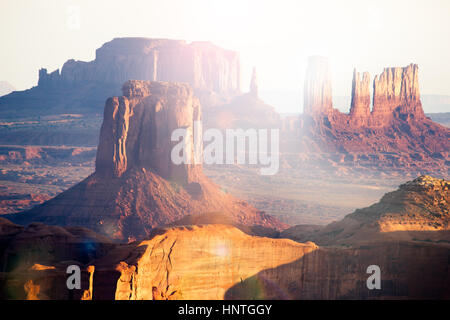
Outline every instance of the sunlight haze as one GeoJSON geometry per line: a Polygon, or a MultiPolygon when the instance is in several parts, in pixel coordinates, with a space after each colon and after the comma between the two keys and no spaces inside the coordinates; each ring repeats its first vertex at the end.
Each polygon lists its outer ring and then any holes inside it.
{"type": "MultiPolygon", "coordinates": [[[[182,39],[188,41],[206,40],[222,47],[240,52],[242,65],[242,90],[247,92],[253,65],[257,68],[260,92],[287,91],[301,94],[305,69],[308,56],[317,54],[329,57],[333,73],[333,96],[350,96],[353,69],[370,72],[371,80],[387,66],[404,66],[413,62],[419,64],[421,92],[427,94],[450,95],[450,65],[447,60],[450,55],[450,21],[446,17],[450,8],[450,1],[370,1],[307,1],[250,1],[238,0],[216,1],[186,1],[182,0],[109,2],[103,1],[47,0],[43,1],[3,0],[0,4],[0,32],[2,41],[0,79],[9,82],[20,91],[37,85],[39,67],[44,67],[51,71],[62,67],[63,63],[70,58],[86,61],[94,60],[96,48],[116,37],[140,37],[182,39]],[[71,27],[69,19],[74,10],[79,12],[79,28],[71,27]]],[[[291,106],[275,105],[280,112],[297,112],[291,106]]]]}

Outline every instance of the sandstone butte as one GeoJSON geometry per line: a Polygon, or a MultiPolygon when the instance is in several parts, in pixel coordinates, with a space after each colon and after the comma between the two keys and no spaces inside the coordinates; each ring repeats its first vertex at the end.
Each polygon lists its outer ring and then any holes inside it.
{"type": "MultiPolygon", "coordinates": [[[[116,239],[127,240],[139,239],[148,235],[154,227],[165,225],[178,220],[187,215],[220,213],[231,217],[237,224],[282,230],[286,225],[226,193],[208,179],[202,172],[202,165],[197,163],[175,165],[171,160],[171,149],[177,142],[171,142],[171,133],[178,128],[184,128],[192,133],[194,121],[201,120],[202,114],[201,106],[192,89],[188,84],[170,82],[152,82],[132,80],[123,84],[123,96],[110,98],[106,101],[96,160],[96,170],[91,176],[52,199],[23,213],[8,215],[9,219],[21,224],[33,222],[41,222],[52,225],[87,227],[116,239]]],[[[192,134],[188,136],[186,150],[203,150],[202,145],[194,145],[195,141],[192,134]]]]}
{"type": "MultiPolygon", "coordinates": [[[[11,299],[111,299],[129,300],[152,299],[156,300],[179,299],[448,299],[450,295],[449,265],[450,239],[448,203],[449,199],[449,181],[423,176],[400,186],[398,190],[387,194],[375,205],[359,210],[343,219],[324,228],[316,238],[324,244],[320,246],[306,239],[314,239],[315,234],[302,235],[302,243],[284,238],[269,238],[249,235],[231,225],[217,224],[190,225],[156,229],[144,240],[126,244],[117,244],[84,228],[48,226],[41,223],[34,223],[25,228],[14,224],[5,219],[0,219],[0,252],[3,257],[0,276],[0,297],[11,299]],[[67,265],[76,264],[82,267],[82,290],[68,291],[65,285],[67,265]],[[367,266],[377,264],[382,271],[381,290],[367,290],[367,266]]],[[[292,228],[280,236],[295,238],[296,230],[292,228]]]]}
{"type": "Polygon", "coordinates": [[[445,176],[448,175],[450,140],[450,130],[434,122],[424,115],[419,90],[418,67],[415,63],[402,68],[385,68],[381,74],[376,76],[373,82],[373,97],[370,96],[370,76],[367,72],[361,73],[354,70],[352,83],[351,106],[348,114],[343,113],[333,107],[330,69],[326,57],[310,57],[306,75],[304,89],[304,112],[297,123],[283,125],[292,131],[299,127],[297,134],[301,142],[297,148],[301,154],[328,154],[337,164],[359,165],[363,168],[376,167],[383,169],[394,168],[419,172],[439,172],[445,176]]]}

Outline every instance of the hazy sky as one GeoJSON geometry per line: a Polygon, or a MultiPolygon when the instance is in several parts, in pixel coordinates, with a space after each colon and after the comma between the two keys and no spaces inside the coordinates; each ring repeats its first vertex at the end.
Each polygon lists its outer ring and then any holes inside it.
{"type": "Polygon", "coordinates": [[[307,56],[318,54],[329,56],[333,74],[333,95],[350,95],[353,68],[370,72],[372,78],[387,66],[404,66],[412,62],[419,64],[421,89],[422,93],[450,95],[450,0],[404,1],[368,1],[232,0],[150,0],[144,1],[38,0],[0,0],[0,80],[7,80],[18,89],[25,89],[37,84],[39,68],[44,67],[51,71],[61,67],[66,60],[71,58],[87,61],[94,59],[95,49],[115,37],[135,36],[195,40],[208,40],[220,46],[241,52],[242,65],[242,89],[247,91],[252,65],[257,67],[260,91],[280,90],[302,91],[307,56]],[[72,17],[78,10],[80,23],[78,28],[72,17]]]}

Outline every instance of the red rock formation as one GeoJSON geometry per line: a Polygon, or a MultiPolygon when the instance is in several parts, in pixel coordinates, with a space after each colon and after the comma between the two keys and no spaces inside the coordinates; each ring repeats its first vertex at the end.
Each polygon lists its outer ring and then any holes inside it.
{"type": "Polygon", "coordinates": [[[188,225],[154,230],[146,240],[127,244],[106,244],[98,240],[102,238],[92,233],[87,237],[86,231],[36,224],[24,229],[0,218],[0,241],[4,262],[15,262],[15,266],[0,274],[0,298],[15,299],[33,298],[70,299],[65,284],[67,276],[65,272],[68,257],[90,267],[82,275],[82,289],[87,290],[82,297],[80,289],[72,298],[136,300],[145,299],[163,300],[178,299],[414,299],[448,299],[450,295],[449,268],[449,181],[424,176],[402,185],[397,191],[386,194],[376,205],[356,211],[341,221],[322,228],[307,227],[282,233],[282,239],[251,236],[230,225],[216,224],[204,225],[203,221],[187,220],[188,225]],[[369,276],[367,267],[375,264],[381,268],[381,290],[369,290],[366,284],[369,276]],[[315,236],[324,246],[319,246],[312,242],[300,243],[286,238],[295,236],[295,231],[305,232],[304,241],[315,236]],[[94,245],[90,260],[86,261],[82,251],[73,249],[86,242],[94,245]],[[29,268],[39,263],[52,264],[55,268],[29,268]],[[95,281],[92,280],[95,265],[95,281]]]}
{"type": "Polygon", "coordinates": [[[373,115],[372,126],[380,126],[388,124],[395,110],[403,116],[409,116],[417,119],[424,118],[424,115],[420,99],[418,76],[418,67],[415,63],[403,68],[385,68],[382,74],[375,77],[374,82],[373,109],[372,113],[373,115]]]}
{"type": "MultiPolygon", "coordinates": [[[[448,261],[448,244],[413,241],[376,241],[353,247],[319,247],[312,242],[300,243],[287,239],[273,239],[246,235],[234,227],[222,225],[210,225],[172,228],[158,232],[147,240],[129,245],[117,245],[106,254],[92,261],[95,266],[95,280],[93,284],[93,300],[114,299],[122,300],[217,299],[448,299],[450,292],[448,261]],[[368,290],[366,283],[368,277],[367,266],[377,264],[381,270],[381,290],[368,290]]],[[[67,276],[63,262],[58,264],[56,269],[43,271],[33,270],[29,271],[19,270],[13,273],[0,273],[0,280],[4,277],[0,291],[0,297],[6,299],[23,299],[32,294],[34,299],[70,299],[65,283],[67,276]]],[[[84,271],[81,286],[84,290],[89,288],[89,275],[84,271]]],[[[81,290],[74,290],[72,299],[80,299],[81,290]]],[[[49,247],[56,246],[52,242],[49,247]]]]}
{"type": "Polygon", "coordinates": [[[250,84],[250,92],[237,96],[228,103],[211,108],[205,109],[205,127],[225,130],[228,129],[240,128],[249,129],[261,128],[265,129],[272,128],[279,128],[281,125],[280,116],[273,106],[267,104],[258,97],[258,88],[256,70],[257,69],[253,68],[250,84]]]}
{"type": "Polygon", "coordinates": [[[450,240],[450,181],[426,176],[422,176],[399,186],[397,190],[384,195],[379,202],[365,208],[359,209],[343,218],[342,220],[312,229],[301,225],[293,227],[282,232],[281,236],[302,242],[313,241],[321,245],[352,245],[377,241],[426,241],[432,243],[446,242],[450,240]]]}
{"type": "Polygon", "coordinates": [[[366,72],[362,77],[355,71],[353,76],[351,109],[349,114],[342,113],[336,109],[332,109],[331,100],[331,89],[329,71],[325,59],[312,58],[305,80],[305,113],[300,119],[300,149],[307,153],[334,154],[333,158],[342,159],[341,164],[365,168],[370,167],[383,170],[389,169],[412,171],[416,174],[423,173],[448,173],[450,142],[450,130],[425,117],[420,99],[418,79],[418,66],[413,64],[403,68],[388,68],[379,76],[374,78],[373,109],[370,113],[369,76],[366,72]]]}
{"type": "Polygon", "coordinates": [[[50,226],[39,223],[33,223],[26,227],[16,225],[0,217],[0,271],[0,299],[31,299],[35,300],[52,299],[73,299],[92,298],[94,283],[93,279],[94,265],[87,265],[87,271],[83,266],[89,261],[100,258],[116,246],[111,240],[84,228],[50,226]],[[81,269],[81,290],[68,291],[66,284],[67,276],[66,270],[69,265],[78,265],[81,269]]]}
{"type": "Polygon", "coordinates": [[[309,58],[304,87],[304,113],[312,115],[317,114],[326,114],[332,110],[332,98],[331,73],[329,68],[328,61],[325,57],[314,56],[309,58]]]}
{"type": "Polygon", "coordinates": [[[353,124],[357,126],[366,125],[370,114],[370,76],[368,72],[364,72],[361,79],[360,77],[360,73],[356,72],[356,68],[354,71],[352,85],[352,97],[350,111],[350,117],[353,124]]]}
{"type": "Polygon", "coordinates": [[[175,180],[181,183],[188,183],[197,181],[196,176],[202,166],[198,164],[175,165],[171,160],[171,149],[177,142],[171,142],[171,133],[178,128],[184,128],[190,132],[190,145],[186,148],[191,150],[190,158],[195,161],[194,152],[196,148],[202,151],[202,139],[198,139],[199,146],[194,146],[194,121],[201,121],[201,111],[199,102],[188,84],[135,81],[127,81],[123,87],[123,96],[108,99],[105,106],[104,119],[100,135],[96,164],[96,172],[101,175],[120,177],[127,169],[135,167],[150,169],[165,179],[175,180]]]}
{"type": "Polygon", "coordinates": [[[26,212],[8,216],[11,219],[22,224],[37,221],[59,225],[75,225],[88,227],[117,239],[125,240],[145,237],[153,228],[179,220],[184,216],[219,212],[231,217],[237,224],[262,226],[268,228],[281,229],[287,227],[274,218],[223,192],[203,174],[201,165],[195,163],[194,150],[202,150],[202,139],[198,139],[196,145],[193,136],[193,122],[201,119],[200,105],[189,84],[161,82],[134,81],[127,81],[123,87],[124,96],[107,99],[96,162],[96,172],[78,184],[49,201],[26,212]],[[174,164],[171,158],[172,146],[179,142],[171,142],[172,130],[184,127],[187,131],[185,150],[191,150],[191,164],[174,164]]]}

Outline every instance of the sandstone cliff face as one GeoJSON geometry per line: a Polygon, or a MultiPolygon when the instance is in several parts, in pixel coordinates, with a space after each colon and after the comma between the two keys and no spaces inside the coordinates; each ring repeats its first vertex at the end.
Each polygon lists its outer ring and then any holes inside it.
{"type": "MultiPolygon", "coordinates": [[[[221,225],[204,225],[155,230],[148,240],[125,245],[112,245],[106,250],[96,250],[96,258],[87,262],[80,262],[80,255],[66,241],[46,241],[47,252],[53,252],[53,258],[49,260],[45,255],[30,254],[37,246],[33,243],[42,231],[34,237],[21,237],[22,247],[9,247],[6,256],[9,260],[19,253],[27,257],[14,272],[0,273],[0,297],[11,299],[116,299],[120,300],[225,299],[446,299],[450,298],[449,265],[448,258],[450,250],[448,243],[410,240],[373,239],[362,245],[355,244],[351,247],[319,247],[312,242],[300,243],[285,239],[273,239],[248,235],[231,226],[221,225]],[[82,268],[82,290],[69,291],[64,285],[68,275],[64,272],[68,264],[79,264],[82,268]],[[366,285],[367,267],[374,264],[381,268],[381,290],[369,290],[366,285]],[[60,261],[68,256],[72,257],[72,261],[60,261]]],[[[40,227],[47,230],[48,239],[57,239],[62,232],[46,227],[40,227]]],[[[39,253],[46,253],[39,247],[39,253]]],[[[82,236],[75,241],[83,241],[82,236]]]]}
{"type": "MultiPolygon", "coordinates": [[[[131,282],[128,288],[135,291],[135,299],[153,299],[156,291],[158,299],[224,299],[227,291],[235,284],[265,269],[274,267],[294,261],[317,249],[313,243],[302,244],[289,240],[280,240],[248,236],[233,227],[221,225],[183,227],[166,230],[162,235],[157,235],[150,240],[141,242],[139,246],[143,246],[146,250],[143,254],[136,257],[137,261],[127,260],[127,264],[135,265],[137,272],[136,281],[133,286],[131,282]]],[[[113,257],[117,254],[112,252],[113,257]]]]}

